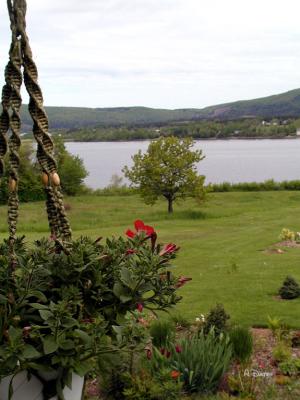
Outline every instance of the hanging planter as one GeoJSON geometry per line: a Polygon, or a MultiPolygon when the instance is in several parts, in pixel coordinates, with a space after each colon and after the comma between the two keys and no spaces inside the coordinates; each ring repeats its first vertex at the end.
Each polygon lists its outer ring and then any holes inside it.
{"type": "MultiPolygon", "coordinates": [[[[12,395],[11,400],[18,400],[30,399],[39,400],[44,400],[44,384],[38,377],[34,376],[28,377],[27,372],[24,371],[19,373],[15,376],[9,376],[3,379],[0,384],[0,399],[9,399],[9,392],[11,391],[12,395]]],[[[84,383],[84,378],[80,377],[74,374],[72,376],[72,388],[65,387],[62,392],[65,400],[80,400],[82,399],[84,383]]],[[[48,400],[58,400],[58,396],[54,396],[48,400]]],[[[45,382],[45,375],[44,380],[45,382]]]]}
{"type": "Polygon", "coordinates": [[[171,243],[162,247],[156,243],[157,235],[154,229],[139,220],[135,221],[135,231],[127,230],[127,238],[113,238],[102,245],[101,238],[94,240],[84,237],[72,241],[70,226],[65,212],[59,178],[53,153],[53,143],[48,132],[48,120],[43,107],[43,97],[37,81],[37,73],[25,28],[26,0],[8,0],[8,5],[12,34],[9,62],[5,71],[5,84],[2,93],[2,112],[0,116],[0,178],[4,172],[4,157],[9,148],[9,162],[8,239],[0,244],[0,400],[81,400],[84,378],[93,368],[93,360],[105,353],[119,351],[115,333],[124,320],[124,316],[141,304],[149,310],[164,310],[176,304],[181,299],[175,292],[189,279],[185,277],[176,278],[170,271],[170,260],[175,258],[178,247],[171,243]],[[30,245],[26,244],[24,238],[17,238],[19,165],[21,89],[23,79],[30,98],[29,111],[33,120],[33,134],[37,142],[37,159],[41,167],[46,200],[46,208],[50,230],[50,238],[43,238],[30,245]]]}

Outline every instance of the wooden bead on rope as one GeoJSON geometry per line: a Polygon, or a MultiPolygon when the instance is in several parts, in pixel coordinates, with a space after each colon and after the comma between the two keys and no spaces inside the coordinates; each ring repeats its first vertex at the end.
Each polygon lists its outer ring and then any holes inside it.
{"type": "Polygon", "coordinates": [[[11,178],[9,178],[9,188],[10,192],[15,192],[16,190],[17,185],[17,181],[15,179],[11,178]]]}
{"type": "Polygon", "coordinates": [[[60,178],[58,174],[59,173],[54,172],[51,177],[51,179],[54,185],[56,186],[60,186],[60,178]]]}
{"type": "Polygon", "coordinates": [[[49,180],[48,174],[45,172],[43,172],[42,175],[42,182],[45,187],[48,186],[49,180]]]}

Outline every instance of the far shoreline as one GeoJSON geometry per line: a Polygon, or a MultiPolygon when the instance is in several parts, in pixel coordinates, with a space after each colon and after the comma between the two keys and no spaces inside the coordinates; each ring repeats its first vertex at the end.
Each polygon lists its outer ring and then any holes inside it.
{"type": "MultiPolygon", "coordinates": [[[[298,140],[300,139],[300,135],[298,136],[291,136],[275,137],[269,136],[271,137],[238,137],[232,136],[224,138],[212,137],[214,138],[192,138],[196,141],[219,141],[242,140],[284,140],[298,140]]],[[[68,138],[69,139],[64,139],[65,142],[80,143],[111,143],[134,142],[144,142],[158,139],[158,137],[156,138],[137,139],[131,140],[79,140],[68,138]]]]}

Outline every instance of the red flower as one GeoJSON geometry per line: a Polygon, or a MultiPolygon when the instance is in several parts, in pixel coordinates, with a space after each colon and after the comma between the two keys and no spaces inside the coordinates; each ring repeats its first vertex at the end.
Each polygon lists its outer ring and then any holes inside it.
{"type": "Polygon", "coordinates": [[[175,244],[171,243],[168,243],[170,244],[165,245],[162,249],[159,254],[161,256],[163,256],[167,254],[171,254],[179,250],[179,246],[178,248],[175,244]]]}
{"type": "Polygon", "coordinates": [[[171,354],[170,350],[169,352],[168,350],[166,353],[166,358],[170,358],[171,354]]]}
{"type": "Polygon", "coordinates": [[[126,235],[131,238],[133,238],[140,232],[144,232],[148,238],[155,234],[154,228],[150,226],[144,224],[144,222],[140,220],[136,220],[134,223],[134,227],[135,225],[136,232],[133,232],[133,231],[129,229],[126,231],[126,235]]]}
{"type": "Polygon", "coordinates": [[[176,353],[181,353],[182,352],[182,348],[178,345],[175,346],[176,353]]]}
{"type": "Polygon", "coordinates": [[[138,303],[136,307],[136,309],[140,312],[144,311],[143,310],[143,304],[142,303],[138,303]]]}
{"type": "Polygon", "coordinates": [[[187,282],[193,279],[188,277],[182,276],[180,277],[179,278],[177,284],[175,286],[176,288],[180,288],[181,287],[187,282]]]}
{"type": "Polygon", "coordinates": [[[177,379],[180,375],[180,372],[175,370],[173,371],[171,371],[171,376],[173,379],[177,379]]]}
{"type": "Polygon", "coordinates": [[[160,351],[160,352],[163,356],[165,353],[165,348],[161,348],[160,351]]]}

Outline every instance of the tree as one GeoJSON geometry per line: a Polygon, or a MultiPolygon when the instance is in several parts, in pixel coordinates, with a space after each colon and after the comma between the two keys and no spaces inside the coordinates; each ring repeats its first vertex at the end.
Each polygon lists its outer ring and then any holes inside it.
{"type": "Polygon", "coordinates": [[[138,187],[142,196],[147,204],[154,204],[159,197],[163,196],[168,202],[168,212],[173,213],[173,202],[177,199],[189,196],[195,197],[201,199],[204,193],[204,181],[205,177],[197,174],[196,163],[200,162],[204,157],[201,150],[192,150],[194,142],[191,138],[180,139],[173,136],[168,137],[162,137],[150,143],[146,153],[144,154],[140,151],[132,157],[134,164],[131,170],[127,165],[123,169],[123,173],[131,182],[131,186],[138,187]]]}

